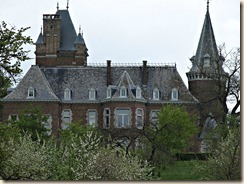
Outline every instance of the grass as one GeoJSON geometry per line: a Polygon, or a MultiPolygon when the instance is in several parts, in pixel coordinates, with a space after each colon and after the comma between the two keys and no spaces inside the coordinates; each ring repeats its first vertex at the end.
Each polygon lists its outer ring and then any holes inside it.
{"type": "Polygon", "coordinates": [[[200,163],[205,161],[203,161],[177,161],[172,164],[168,165],[162,171],[161,169],[160,176],[161,180],[189,180],[194,181],[199,180],[200,176],[196,175],[195,170],[197,169],[195,164],[197,163],[195,162],[199,162],[199,164],[202,164],[200,163]]]}

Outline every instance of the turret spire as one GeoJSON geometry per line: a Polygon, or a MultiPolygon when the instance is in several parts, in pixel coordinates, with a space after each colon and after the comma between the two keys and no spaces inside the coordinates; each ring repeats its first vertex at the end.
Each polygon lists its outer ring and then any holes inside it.
{"type": "Polygon", "coordinates": [[[209,0],[207,0],[207,11],[209,11],[209,0]]]}

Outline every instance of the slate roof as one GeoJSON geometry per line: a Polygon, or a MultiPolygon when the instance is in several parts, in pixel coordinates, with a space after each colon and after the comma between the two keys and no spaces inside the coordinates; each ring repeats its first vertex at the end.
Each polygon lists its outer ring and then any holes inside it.
{"type": "Polygon", "coordinates": [[[72,51],[70,50],[75,50],[74,45],[75,40],[76,40],[77,35],[73,24],[69,13],[68,10],[59,10],[55,13],[58,15],[60,15],[61,19],[61,45],[59,49],[60,50],[67,50],[72,51]]]}
{"type": "Polygon", "coordinates": [[[217,47],[216,43],[213,29],[209,12],[208,8],[207,10],[203,26],[196,53],[196,55],[192,57],[193,65],[190,71],[193,72],[199,72],[199,66],[201,65],[201,61],[202,61],[205,54],[208,54],[211,58],[215,59],[215,60],[219,58],[218,50],[217,47]]]}
{"type": "Polygon", "coordinates": [[[44,38],[42,33],[40,33],[37,40],[35,44],[38,44],[36,45],[40,44],[44,44],[44,38]]]}
{"type": "Polygon", "coordinates": [[[55,94],[49,84],[45,76],[38,66],[34,65],[31,66],[31,67],[23,78],[14,90],[3,99],[2,101],[59,101],[59,99],[55,94]],[[28,99],[28,88],[32,86],[35,90],[35,94],[36,92],[35,98],[28,99]]]}
{"type": "Polygon", "coordinates": [[[28,101],[27,94],[28,87],[33,86],[36,90],[36,96],[35,101],[57,101],[59,100],[64,103],[97,103],[109,101],[138,101],[152,103],[166,103],[171,102],[170,98],[171,90],[174,88],[178,89],[179,93],[179,101],[173,103],[198,103],[198,101],[194,98],[186,87],[177,70],[176,67],[147,67],[148,81],[145,89],[142,84],[142,67],[111,67],[111,71],[112,85],[115,90],[114,96],[110,99],[106,99],[107,85],[107,67],[94,67],[90,66],[86,67],[60,67],[40,68],[37,66],[32,66],[26,75],[12,93],[6,96],[2,101],[28,101]],[[121,85],[129,87],[128,98],[118,98],[118,92],[121,85]],[[156,101],[152,99],[152,92],[155,87],[157,87],[161,94],[161,101],[156,101]],[[142,90],[142,99],[136,99],[132,90],[136,88],[138,85],[142,90]],[[71,100],[64,100],[64,89],[69,88],[72,92],[72,96],[71,100]],[[89,89],[95,88],[97,94],[96,100],[89,100],[89,89]]]}

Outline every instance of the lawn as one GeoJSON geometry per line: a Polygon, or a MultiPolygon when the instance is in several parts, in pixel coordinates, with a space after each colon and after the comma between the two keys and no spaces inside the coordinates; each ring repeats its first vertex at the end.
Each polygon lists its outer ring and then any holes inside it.
{"type": "Polygon", "coordinates": [[[205,161],[177,161],[172,164],[167,165],[166,168],[163,169],[160,174],[160,180],[193,180],[200,180],[200,176],[196,175],[196,173],[194,172],[196,168],[196,162],[199,162],[200,163],[205,161]]]}

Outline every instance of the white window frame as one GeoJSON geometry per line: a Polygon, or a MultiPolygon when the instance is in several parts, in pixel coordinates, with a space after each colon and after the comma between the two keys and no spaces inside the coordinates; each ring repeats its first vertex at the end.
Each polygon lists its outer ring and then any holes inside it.
{"type": "Polygon", "coordinates": [[[144,120],[144,112],[142,108],[137,108],[136,111],[136,118],[135,116],[136,120],[136,128],[139,129],[143,129],[144,122],[143,124],[144,120]],[[140,114],[139,112],[140,110],[140,114]]]}
{"type": "Polygon", "coordinates": [[[45,114],[42,116],[46,116],[47,118],[46,122],[42,122],[42,123],[47,130],[48,128],[47,132],[47,136],[48,134],[50,136],[52,132],[52,116],[49,114],[45,114]]]}
{"type": "Polygon", "coordinates": [[[61,128],[64,130],[68,128],[68,124],[72,122],[72,113],[71,109],[63,109],[62,114],[62,119],[61,128]],[[67,118],[69,118],[69,121],[66,121],[67,118]],[[68,113],[69,111],[69,115],[65,113],[68,113]]]}
{"type": "Polygon", "coordinates": [[[9,121],[19,121],[19,117],[18,114],[10,114],[8,118],[9,121]],[[14,116],[15,118],[14,119],[16,120],[13,120],[13,118],[14,116]]]}
{"type": "Polygon", "coordinates": [[[158,112],[159,114],[160,110],[151,110],[150,115],[150,121],[152,124],[156,124],[158,121],[158,117],[159,116],[153,116],[154,113],[157,113],[155,114],[157,115],[158,112]]]}
{"type": "Polygon", "coordinates": [[[129,108],[116,108],[115,111],[115,125],[116,128],[130,128],[131,126],[131,109],[129,108]],[[121,111],[125,110],[129,112],[127,113],[122,113],[118,114],[118,110],[119,111],[123,110],[121,111]],[[126,127],[125,122],[127,118],[128,120],[128,124],[126,127]],[[121,125],[119,125],[119,119],[121,116],[121,125]],[[127,116],[129,117],[126,117],[127,116]]]}
{"type": "Polygon", "coordinates": [[[127,88],[125,86],[121,86],[120,89],[120,98],[126,98],[127,96],[127,88]]]}
{"type": "Polygon", "coordinates": [[[31,99],[35,98],[35,91],[34,87],[29,87],[28,90],[28,94],[27,98],[31,99]]]}
{"type": "Polygon", "coordinates": [[[179,93],[177,89],[175,88],[173,88],[171,94],[171,100],[176,101],[179,99],[179,93]]]}
{"type": "Polygon", "coordinates": [[[160,97],[158,96],[160,96],[159,91],[159,89],[158,88],[154,88],[153,93],[153,100],[159,100],[160,97]]]}
{"type": "Polygon", "coordinates": [[[96,100],[96,90],[93,88],[92,87],[89,91],[89,100],[96,100]]]}
{"type": "Polygon", "coordinates": [[[142,92],[140,87],[138,86],[136,89],[136,97],[137,99],[141,99],[141,92],[142,92]]]}
{"type": "Polygon", "coordinates": [[[89,109],[87,112],[87,124],[88,126],[97,127],[97,110],[95,109],[89,109]],[[95,115],[91,116],[91,113],[95,113],[95,115]],[[92,120],[94,121],[91,121],[92,120]]]}
{"type": "Polygon", "coordinates": [[[106,94],[107,98],[111,98],[111,92],[112,94],[111,87],[108,87],[107,90],[107,96],[106,94]]]}
{"type": "Polygon", "coordinates": [[[68,88],[67,87],[64,91],[64,100],[71,100],[71,90],[68,88]]]}
{"type": "Polygon", "coordinates": [[[105,108],[103,114],[103,121],[104,119],[103,127],[105,128],[109,128],[110,126],[110,109],[109,108],[105,108]]]}

